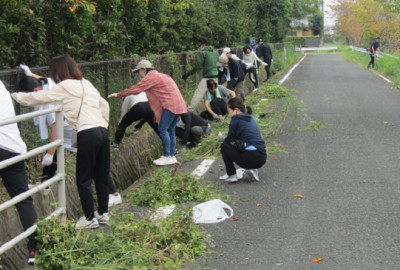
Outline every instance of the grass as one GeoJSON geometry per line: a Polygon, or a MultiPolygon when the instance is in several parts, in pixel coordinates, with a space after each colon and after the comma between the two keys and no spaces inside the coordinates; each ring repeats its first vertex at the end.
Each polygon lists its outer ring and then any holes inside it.
{"type": "MultiPolygon", "coordinates": [[[[393,83],[394,87],[400,88],[400,55],[394,55],[397,57],[391,57],[387,56],[380,58],[376,61],[376,65],[375,70],[389,78],[393,83]]],[[[360,67],[366,68],[370,60],[370,54],[353,51],[347,46],[341,49],[340,52],[343,57],[353,62],[357,63],[360,67]]]]}

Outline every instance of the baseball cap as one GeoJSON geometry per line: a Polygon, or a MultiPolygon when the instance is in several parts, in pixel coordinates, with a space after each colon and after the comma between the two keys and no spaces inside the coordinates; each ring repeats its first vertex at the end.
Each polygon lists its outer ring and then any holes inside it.
{"type": "Polygon", "coordinates": [[[256,44],[256,42],[253,38],[251,41],[250,39],[250,44],[251,46],[255,46],[256,44]]]}
{"type": "Polygon", "coordinates": [[[132,71],[132,72],[136,72],[143,68],[151,69],[155,69],[154,68],[150,61],[146,60],[141,60],[132,71]]]}
{"type": "Polygon", "coordinates": [[[226,48],[223,48],[222,53],[224,54],[232,52],[230,51],[232,50],[228,47],[224,47],[226,48]]]}
{"type": "Polygon", "coordinates": [[[219,57],[217,64],[217,66],[222,66],[227,63],[228,63],[229,59],[228,61],[228,58],[225,53],[222,53],[219,57]]]}

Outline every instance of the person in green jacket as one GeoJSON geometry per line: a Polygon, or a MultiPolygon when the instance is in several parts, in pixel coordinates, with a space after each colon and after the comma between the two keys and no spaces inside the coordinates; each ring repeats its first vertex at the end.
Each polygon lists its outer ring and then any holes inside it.
{"type": "Polygon", "coordinates": [[[202,79],[198,85],[196,90],[189,105],[188,110],[193,111],[197,105],[202,99],[204,95],[207,90],[207,80],[212,79],[217,83],[218,81],[218,72],[217,65],[219,54],[215,51],[213,46],[209,46],[206,38],[200,38],[198,41],[199,46],[201,51],[198,57],[196,65],[187,73],[182,76],[182,80],[186,80],[189,75],[195,74],[198,70],[203,69],[203,74],[202,79]]]}

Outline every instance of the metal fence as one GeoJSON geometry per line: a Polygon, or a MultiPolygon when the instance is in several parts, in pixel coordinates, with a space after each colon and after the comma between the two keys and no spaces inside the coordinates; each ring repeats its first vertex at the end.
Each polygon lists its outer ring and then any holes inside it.
{"type": "MultiPolygon", "coordinates": [[[[364,48],[357,47],[350,45],[350,49],[351,47],[352,51],[356,51],[367,54],[369,54],[371,53],[364,48]]],[[[376,58],[378,59],[386,56],[393,58],[398,58],[398,57],[393,55],[381,52],[377,52],[376,54],[376,58]]]]}
{"type": "MultiPolygon", "coordinates": [[[[34,194],[37,193],[53,184],[58,182],[58,208],[47,217],[46,220],[53,216],[61,215],[61,222],[65,224],[66,216],[66,194],[65,189],[64,150],[63,144],[64,136],[64,120],[61,105],[57,105],[52,108],[29,113],[5,119],[0,121],[0,126],[2,126],[28,120],[41,115],[45,115],[49,113],[55,112],[56,116],[56,140],[47,144],[28,151],[28,152],[0,162],[0,170],[16,163],[35,156],[55,147],[58,147],[57,152],[57,171],[55,176],[50,179],[11,199],[5,202],[0,205],[0,212],[8,208],[13,206],[34,194]]],[[[0,255],[14,246],[35,232],[37,225],[33,225],[22,233],[5,243],[0,248],[0,255]]]]}

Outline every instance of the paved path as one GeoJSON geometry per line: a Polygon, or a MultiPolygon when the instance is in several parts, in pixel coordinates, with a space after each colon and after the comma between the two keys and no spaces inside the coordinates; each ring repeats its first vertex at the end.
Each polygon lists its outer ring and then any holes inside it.
{"type": "MultiPolygon", "coordinates": [[[[304,101],[309,116],[316,121],[321,121],[330,127],[319,131],[298,131],[288,130],[273,140],[284,145],[288,153],[270,155],[268,163],[261,171],[262,180],[258,183],[244,181],[234,184],[221,183],[224,192],[232,195],[233,200],[231,204],[238,220],[203,226],[212,235],[216,245],[211,255],[198,261],[191,269],[245,270],[260,269],[361,269],[400,269],[400,186],[400,93],[390,90],[390,85],[368,70],[362,69],[334,54],[318,54],[307,56],[285,83],[288,88],[297,89],[296,95],[304,101]],[[304,199],[294,198],[293,194],[301,194],[304,199]],[[318,263],[311,262],[318,257],[323,259],[318,263]]],[[[222,163],[219,159],[205,176],[216,181],[221,172],[222,163]]]]}

